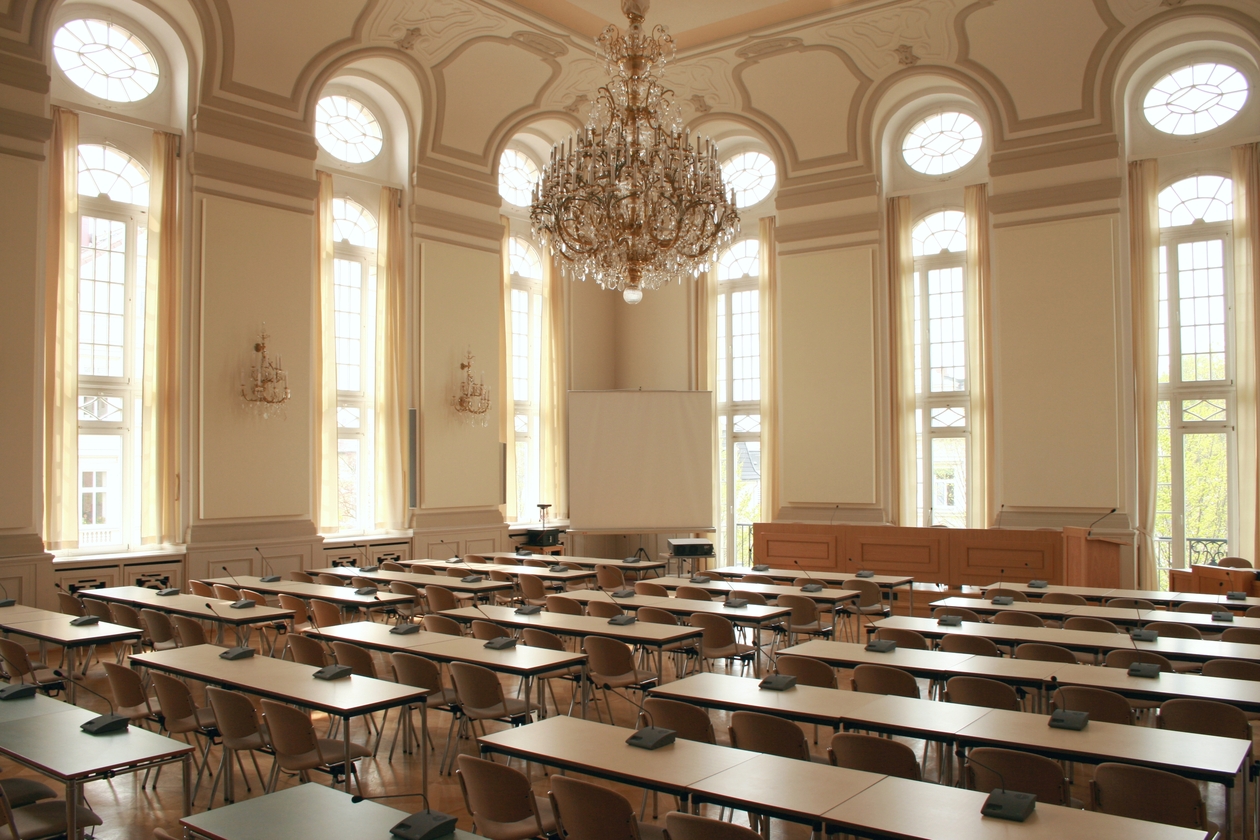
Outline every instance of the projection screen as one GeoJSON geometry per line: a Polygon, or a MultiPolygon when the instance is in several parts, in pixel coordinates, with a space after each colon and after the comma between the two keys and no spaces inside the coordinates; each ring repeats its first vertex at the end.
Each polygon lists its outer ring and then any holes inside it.
{"type": "Polygon", "coordinates": [[[617,533],[676,532],[709,532],[714,530],[713,471],[715,420],[712,391],[574,391],[569,393],[569,469],[570,529],[575,531],[617,533]]]}

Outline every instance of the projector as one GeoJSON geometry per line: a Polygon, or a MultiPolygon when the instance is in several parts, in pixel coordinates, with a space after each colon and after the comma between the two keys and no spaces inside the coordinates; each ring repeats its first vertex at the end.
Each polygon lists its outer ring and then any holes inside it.
{"type": "Polygon", "coordinates": [[[712,541],[707,539],[696,539],[686,538],[684,539],[669,539],[668,544],[672,555],[676,557],[705,557],[714,555],[714,549],[712,541]]]}

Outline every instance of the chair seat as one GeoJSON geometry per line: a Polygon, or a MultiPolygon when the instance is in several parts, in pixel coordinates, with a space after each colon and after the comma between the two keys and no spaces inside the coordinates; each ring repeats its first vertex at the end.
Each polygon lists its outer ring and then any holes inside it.
{"type": "Polygon", "coordinates": [[[636,670],[627,673],[613,676],[591,673],[590,678],[592,682],[601,687],[612,688],[623,688],[642,685],[649,682],[655,683],[657,679],[656,671],[636,670]]]}
{"type": "MultiPolygon", "coordinates": [[[[527,840],[538,836],[537,824],[532,817],[513,822],[506,823],[491,821],[482,816],[474,817],[476,832],[490,840],[527,840]]],[[[558,829],[549,798],[535,795],[536,806],[544,833],[548,835],[555,834],[558,829]]]]}
{"type": "MultiPolygon", "coordinates": [[[[0,823],[0,840],[26,840],[64,835],[66,828],[66,813],[67,803],[63,800],[47,800],[13,810],[13,821],[17,828],[17,839],[7,824],[0,823]]],[[[102,819],[85,806],[77,806],[77,822],[80,827],[102,825],[102,819]]]]}
{"type": "Polygon", "coordinates": [[[704,648],[704,654],[705,658],[712,659],[720,659],[741,657],[754,655],[758,649],[754,646],[745,644],[736,642],[736,643],[718,648],[704,648]]]}
{"type": "MultiPolygon", "coordinates": [[[[314,752],[291,758],[301,765],[302,769],[343,764],[345,757],[345,742],[341,740],[325,739],[318,739],[318,755],[314,752]]],[[[358,758],[365,758],[371,755],[371,751],[365,746],[353,740],[350,744],[350,756],[352,761],[358,758]]],[[[299,769],[296,765],[288,769],[299,769]]]]}
{"type": "Polygon", "coordinates": [[[58,794],[47,785],[36,780],[23,778],[12,778],[0,780],[0,786],[12,807],[19,808],[43,800],[56,798],[58,794]]]}
{"type": "Polygon", "coordinates": [[[466,706],[461,707],[462,713],[471,720],[491,720],[503,718],[513,718],[524,717],[537,708],[536,704],[520,698],[505,698],[504,705],[490,708],[474,708],[466,706]]]}
{"type": "Polygon", "coordinates": [[[664,828],[650,823],[639,822],[638,826],[639,834],[641,840],[666,840],[670,836],[665,833],[664,828]]]}
{"type": "Polygon", "coordinates": [[[453,688],[444,688],[439,691],[432,691],[426,698],[426,705],[430,708],[451,707],[458,704],[458,696],[456,692],[453,688]]]}
{"type": "Polygon", "coordinates": [[[266,725],[262,724],[257,732],[245,737],[233,738],[223,737],[222,742],[225,747],[232,750],[261,750],[270,748],[270,734],[266,725]]]}
{"type": "Polygon", "coordinates": [[[149,698],[148,702],[148,706],[140,705],[116,708],[116,713],[127,717],[133,722],[139,721],[148,718],[158,719],[161,715],[160,704],[156,698],[149,698]]]}

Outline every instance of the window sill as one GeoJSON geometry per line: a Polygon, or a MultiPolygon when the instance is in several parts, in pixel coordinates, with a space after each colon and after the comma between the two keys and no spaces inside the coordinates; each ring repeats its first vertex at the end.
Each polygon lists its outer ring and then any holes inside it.
{"type": "Polygon", "coordinates": [[[80,550],[71,550],[63,552],[54,552],[53,565],[75,563],[138,562],[151,560],[182,559],[185,554],[185,547],[181,545],[174,546],[154,547],[135,550],[122,550],[110,552],[80,552],[80,550]]]}

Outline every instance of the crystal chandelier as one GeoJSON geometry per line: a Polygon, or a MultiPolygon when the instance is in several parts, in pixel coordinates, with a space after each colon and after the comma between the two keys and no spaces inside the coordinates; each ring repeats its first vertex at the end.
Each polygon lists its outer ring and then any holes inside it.
{"type": "Polygon", "coordinates": [[[649,0],[621,0],[630,24],[626,33],[610,25],[598,39],[611,79],[597,94],[586,127],[573,138],[555,147],[535,189],[530,213],[535,234],[558,258],[563,274],[570,279],[593,279],[603,288],[622,291],[626,303],[639,303],[643,290],[654,290],[686,273],[695,276],[708,269],[711,255],[737,233],[740,224],[733,196],[725,190],[715,144],[704,138],[693,147],[672,92],[660,84],[662,70],[675,53],[674,41],[660,25],[649,36],[642,27],[649,0]]]}
{"type": "Polygon", "coordinates": [[[290,398],[291,394],[287,382],[287,373],[283,370],[281,358],[277,356],[274,360],[268,356],[266,340],[270,337],[265,331],[264,323],[258,340],[252,348],[257,355],[255,362],[251,367],[247,379],[242,383],[241,392],[247,403],[264,418],[283,412],[283,406],[290,398]]]}
{"type": "Polygon", "coordinates": [[[491,406],[490,390],[484,385],[484,375],[480,383],[475,379],[472,371],[474,356],[468,350],[465,362],[460,363],[460,369],[463,373],[463,378],[460,383],[458,394],[452,397],[452,405],[465,422],[484,426],[488,425],[488,413],[491,406]]]}

